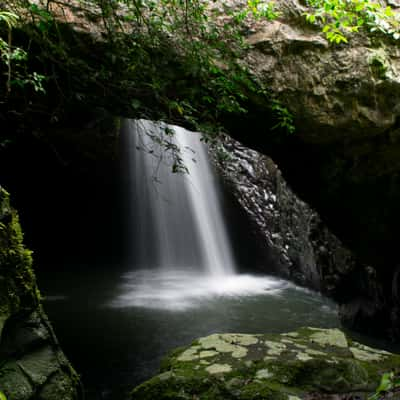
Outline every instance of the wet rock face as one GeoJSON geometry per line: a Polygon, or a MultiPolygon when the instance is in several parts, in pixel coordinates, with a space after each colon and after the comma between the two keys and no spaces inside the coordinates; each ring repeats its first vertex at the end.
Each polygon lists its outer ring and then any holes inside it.
{"type": "Polygon", "coordinates": [[[348,340],[340,330],[334,329],[330,330],[310,328],[303,328],[297,331],[279,335],[215,334],[198,340],[187,348],[178,350],[164,361],[161,373],[133,390],[131,400],[169,399],[246,400],[254,399],[289,400],[303,400],[310,393],[349,394],[365,400],[379,383],[381,373],[400,363],[400,356],[368,347],[348,340]]]}
{"type": "Polygon", "coordinates": [[[22,234],[16,213],[10,206],[8,193],[0,187],[0,361],[0,391],[4,393],[8,399],[19,400],[76,400],[80,398],[79,391],[79,378],[62,352],[48,320],[40,305],[40,298],[32,268],[32,260],[30,251],[24,248],[22,241],[22,234]]]}
{"type": "Polygon", "coordinates": [[[258,241],[264,245],[266,257],[262,272],[273,272],[295,281],[299,284],[319,290],[331,297],[339,303],[342,321],[354,329],[370,333],[396,337],[398,327],[397,308],[398,297],[391,291],[384,291],[385,283],[380,280],[376,268],[358,261],[352,253],[324,224],[315,210],[299,199],[286,182],[277,166],[270,158],[246,147],[229,137],[224,137],[211,151],[214,162],[241,206],[249,217],[258,241]]]}
{"type": "MultiPolygon", "coordinates": [[[[297,131],[291,135],[271,130],[271,117],[265,109],[254,106],[243,120],[235,120],[229,127],[229,133],[244,144],[272,157],[295,192],[316,210],[331,230],[363,263],[371,265],[373,269],[357,268],[348,277],[352,283],[347,285],[347,294],[343,292],[341,297],[348,305],[342,309],[344,318],[350,325],[358,329],[387,335],[388,329],[393,337],[399,338],[400,315],[397,242],[400,213],[398,205],[400,200],[400,131],[399,127],[400,105],[400,49],[397,43],[381,35],[372,35],[365,32],[350,36],[348,44],[330,45],[319,30],[305,23],[302,13],[306,10],[303,2],[293,0],[275,2],[282,15],[274,22],[260,21],[248,26],[247,39],[252,46],[243,59],[244,63],[287,108],[293,115],[297,131]]],[[[313,264],[309,257],[310,248],[305,245],[302,263],[310,264],[310,275],[316,276],[313,264]]],[[[230,0],[230,7],[239,6],[241,0],[230,0]]],[[[321,259],[329,258],[322,243],[321,259]]],[[[331,286],[336,286],[335,279],[326,281],[331,286]]]]}
{"type": "MultiPolygon", "coordinates": [[[[249,216],[260,241],[264,243],[267,262],[263,267],[264,271],[270,269],[279,274],[292,279],[303,285],[310,286],[316,289],[320,289],[322,284],[321,267],[316,264],[316,253],[320,250],[312,244],[313,225],[319,217],[289,189],[278,168],[270,158],[245,147],[231,138],[226,137],[211,151],[216,165],[240,204],[249,216]]],[[[331,243],[325,243],[330,247],[331,243]]]]}

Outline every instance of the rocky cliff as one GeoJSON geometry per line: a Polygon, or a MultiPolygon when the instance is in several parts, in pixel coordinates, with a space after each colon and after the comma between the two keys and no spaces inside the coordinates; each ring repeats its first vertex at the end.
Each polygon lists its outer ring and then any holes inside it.
{"type": "MultiPolygon", "coordinates": [[[[397,42],[378,33],[370,34],[365,31],[349,36],[349,44],[329,44],[319,28],[306,23],[303,13],[308,10],[304,2],[296,0],[280,0],[274,3],[279,16],[276,20],[257,19],[249,22],[240,33],[250,46],[240,61],[293,116],[296,132],[290,135],[273,128],[276,123],[268,105],[252,93],[247,97],[246,114],[229,112],[218,120],[231,136],[269,156],[276,162],[285,178],[296,193],[314,208],[336,236],[357,255],[357,267],[347,274],[341,298],[345,298],[347,320],[355,328],[399,337],[400,268],[397,259],[397,232],[400,221],[398,206],[400,198],[400,137],[399,133],[400,51],[397,42]]],[[[89,108],[101,106],[129,117],[157,118],[161,115],[175,123],[188,123],[181,106],[206,97],[207,111],[216,109],[221,94],[216,90],[211,92],[207,83],[213,81],[209,75],[200,79],[198,70],[174,48],[175,40],[167,40],[155,48],[144,48],[134,60],[146,61],[142,66],[126,58],[126,50],[116,56],[114,43],[98,42],[98,35],[83,34],[79,26],[71,33],[71,19],[62,31],[68,44],[67,62],[59,61],[58,55],[42,58],[58,72],[57,87],[48,92],[47,114],[53,115],[53,99],[59,98],[59,83],[72,103],[89,108]],[[157,89],[161,82],[166,89],[161,102],[157,89]],[[150,64],[150,75],[140,74],[150,64]],[[88,65],[82,74],[82,61],[88,65]],[[72,57],[74,69],[70,71],[72,57]],[[168,108],[166,113],[156,112],[168,108]]],[[[209,2],[219,13],[222,24],[229,23],[229,10],[243,8],[245,0],[209,2]]],[[[315,250],[304,244],[304,253],[296,258],[300,264],[311,266],[305,279],[321,285],[313,262],[309,260],[315,250]]],[[[339,277],[348,257],[342,254],[334,263],[339,277]]],[[[282,259],[300,251],[287,243],[289,248],[278,256],[282,259]]],[[[304,225],[309,230],[320,223],[312,219],[304,225]]],[[[204,113],[192,115],[189,111],[190,120],[204,118],[204,113]]],[[[12,106],[7,115],[19,115],[12,106]]],[[[273,240],[283,242],[288,239],[270,236],[273,240]]],[[[96,32],[93,23],[84,30],[96,32]]],[[[226,66],[217,64],[221,74],[226,66]]],[[[31,43],[29,36],[20,43],[31,43]]],[[[3,102],[6,108],[13,103],[3,102]]],[[[14,123],[9,127],[13,135],[14,123]]],[[[234,85],[235,93],[241,86],[234,85]]]]}
{"type": "Polygon", "coordinates": [[[11,208],[8,193],[0,187],[0,391],[6,395],[7,399],[18,400],[76,400],[81,398],[80,384],[78,376],[71,366],[60,348],[50,324],[40,304],[40,294],[36,285],[35,277],[32,268],[31,252],[24,247],[22,239],[22,234],[16,211],[11,208]]]}
{"type": "MultiPolygon", "coordinates": [[[[326,224],[345,245],[354,252],[362,265],[371,265],[373,268],[357,267],[346,279],[347,293],[342,294],[347,298],[346,319],[355,329],[379,331],[382,326],[397,337],[400,317],[399,294],[399,271],[397,249],[397,233],[400,217],[398,206],[400,195],[400,132],[399,128],[400,56],[398,44],[390,38],[364,31],[349,37],[349,43],[337,45],[328,43],[319,28],[306,23],[303,13],[308,10],[304,3],[294,0],[275,2],[281,16],[275,21],[258,21],[247,26],[246,39],[251,46],[242,61],[263,83],[273,95],[281,101],[293,115],[296,133],[288,134],[271,129],[271,114],[261,105],[254,103],[248,114],[242,120],[234,118],[227,122],[230,134],[244,144],[272,157],[295,192],[320,214],[326,224]]],[[[338,276],[348,258],[344,255],[335,260],[338,276]]],[[[231,1],[229,7],[239,7],[240,1],[231,1]]],[[[310,251],[306,245],[303,256],[307,258],[310,251]]],[[[308,226],[319,223],[311,219],[308,226]]]]}
{"type": "MultiPolygon", "coordinates": [[[[293,115],[296,127],[295,137],[285,139],[274,149],[269,148],[270,138],[261,132],[254,132],[252,142],[266,153],[273,156],[298,192],[319,209],[339,235],[368,260],[386,267],[395,260],[393,235],[396,231],[399,218],[396,205],[398,201],[399,141],[400,52],[397,44],[378,35],[359,34],[351,36],[348,44],[336,45],[329,44],[318,30],[306,25],[302,13],[306,10],[299,2],[281,2],[283,17],[279,20],[256,27],[247,40],[254,46],[247,55],[246,64],[274,95],[278,97],[293,115]]],[[[247,129],[241,135],[250,136],[247,129]]]]}
{"type": "Polygon", "coordinates": [[[389,336],[396,336],[399,322],[393,318],[396,314],[396,300],[389,294],[384,295],[384,285],[376,279],[377,271],[373,266],[360,262],[350,250],[331,232],[315,210],[298,198],[288,185],[276,164],[268,157],[244,146],[230,137],[224,136],[220,142],[211,148],[211,154],[215,164],[238,202],[250,218],[255,234],[263,245],[267,256],[264,265],[264,271],[273,272],[292,280],[301,285],[313,288],[335,299],[339,304],[342,321],[365,332],[375,333],[371,327],[362,324],[371,317],[380,322],[380,328],[389,336]]]}

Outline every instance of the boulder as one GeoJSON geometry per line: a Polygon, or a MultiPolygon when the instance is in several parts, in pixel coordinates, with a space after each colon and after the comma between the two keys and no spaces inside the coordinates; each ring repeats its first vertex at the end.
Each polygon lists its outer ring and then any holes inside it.
{"type": "Polygon", "coordinates": [[[131,393],[131,400],[175,399],[222,400],[254,400],[258,399],[283,400],[299,400],[315,398],[334,399],[366,399],[380,383],[382,373],[400,365],[400,356],[382,350],[374,349],[350,340],[343,332],[337,329],[318,329],[308,327],[284,334],[215,334],[199,339],[186,348],[178,349],[163,362],[160,374],[138,386],[131,393]],[[316,397],[323,394],[327,397],[316,397]]]}
{"type": "Polygon", "coordinates": [[[396,337],[399,326],[396,319],[396,304],[391,292],[384,293],[384,284],[379,280],[377,267],[360,261],[353,252],[340,241],[325,224],[317,212],[299,198],[286,181],[277,165],[267,156],[246,147],[228,136],[223,136],[210,149],[210,153],[216,167],[241,207],[250,219],[254,239],[263,246],[264,262],[259,269],[264,273],[273,273],[294,281],[298,284],[312,288],[332,298],[339,304],[342,321],[355,328],[371,334],[385,334],[389,337],[396,337]],[[364,323],[373,319],[379,324],[364,323]]]}

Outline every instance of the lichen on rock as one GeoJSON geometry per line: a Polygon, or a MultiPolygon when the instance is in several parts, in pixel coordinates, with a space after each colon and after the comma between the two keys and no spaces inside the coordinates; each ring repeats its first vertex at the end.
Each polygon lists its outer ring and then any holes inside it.
{"type": "Polygon", "coordinates": [[[214,364],[205,368],[205,370],[211,374],[215,374],[226,373],[232,371],[232,367],[230,365],[226,364],[214,364]]]}
{"type": "Polygon", "coordinates": [[[251,335],[239,334],[229,334],[223,335],[215,334],[199,340],[201,347],[199,348],[208,349],[214,349],[218,352],[223,353],[231,353],[232,357],[237,358],[241,358],[247,355],[247,350],[246,346],[257,344],[258,340],[255,336],[251,335]]]}
{"type": "Polygon", "coordinates": [[[317,332],[312,334],[310,337],[311,340],[324,346],[326,345],[346,348],[348,345],[345,335],[338,329],[333,329],[329,330],[316,330],[317,332]]]}
{"type": "Polygon", "coordinates": [[[191,400],[195,398],[199,400],[303,400],[311,394],[325,394],[356,395],[361,399],[366,399],[379,383],[381,374],[400,365],[400,356],[365,346],[347,339],[344,333],[336,329],[301,328],[297,331],[286,334],[244,335],[232,334],[214,334],[198,340],[186,349],[182,349],[168,358],[161,373],[133,390],[131,394],[131,400],[170,399],[191,400]],[[235,357],[236,345],[246,349],[246,353],[242,358],[235,357]],[[198,355],[205,351],[210,352],[206,364],[202,363],[198,355]],[[279,355],[269,356],[271,349],[275,350],[279,355]],[[185,354],[190,356],[181,357],[185,354]]]}

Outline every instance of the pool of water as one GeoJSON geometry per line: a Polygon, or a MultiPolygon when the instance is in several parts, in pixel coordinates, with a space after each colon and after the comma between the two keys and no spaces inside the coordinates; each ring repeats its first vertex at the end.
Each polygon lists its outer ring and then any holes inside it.
{"type": "Polygon", "coordinates": [[[170,350],[190,343],[197,337],[219,332],[240,332],[245,333],[284,332],[304,326],[327,327],[339,327],[336,304],[314,292],[296,286],[286,281],[269,276],[239,275],[207,277],[190,270],[150,270],[128,271],[114,266],[91,269],[84,265],[76,266],[58,267],[41,275],[39,285],[45,298],[45,308],[54,326],[61,345],[74,366],[81,375],[89,400],[123,400],[128,391],[157,372],[162,357],[170,350]]]}

